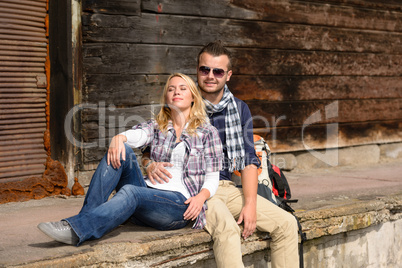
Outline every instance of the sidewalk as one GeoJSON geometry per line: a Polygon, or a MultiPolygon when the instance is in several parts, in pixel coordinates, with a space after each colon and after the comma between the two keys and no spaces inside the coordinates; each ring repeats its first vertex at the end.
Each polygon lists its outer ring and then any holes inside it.
{"type": "Polygon", "coordinates": [[[298,203],[292,204],[292,206],[296,211],[301,210],[309,210],[331,206],[352,203],[358,200],[373,200],[377,198],[398,194],[402,194],[402,160],[399,160],[370,166],[361,166],[357,167],[349,166],[320,170],[309,170],[305,172],[292,173],[285,173],[289,181],[292,192],[292,199],[299,199],[298,203]]]}
{"type": "MultiPolygon", "coordinates": [[[[79,213],[84,197],[49,197],[43,199],[17,203],[9,203],[0,205],[0,228],[1,232],[0,245],[0,267],[6,267],[41,260],[73,255],[79,253],[91,251],[95,245],[99,245],[120,242],[139,242],[139,246],[143,242],[150,241],[162,237],[168,239],[174,235],[200,232],[187,228],[179,230],[162,232],[149,228],[140,227],[128,224],[118,228],[100,240],[86,242],[80,247],[66,245],[53,241],[37,229],[37,224],[44,221],[55,221],[79,213]]],[[[382,164],[368,167],[341,167],[324,170],[312,170],[297,173],[293,172],[285,173],[291,187],[293,199],[299,199],[298,203],[292,205],[297,211],[308,210],[352,203],[358,200],[371,200],[379,197],[397,194],[402,194],[402,160],[382,164]]],[[[119,254],[120,249],[116,249],[116,254],[119,254]]]]}

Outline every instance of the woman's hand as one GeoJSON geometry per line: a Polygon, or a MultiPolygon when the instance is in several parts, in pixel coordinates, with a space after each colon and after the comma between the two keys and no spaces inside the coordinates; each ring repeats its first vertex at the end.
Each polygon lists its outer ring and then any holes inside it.
{"type": "Polygon", "coordinates": [[[111,164],[114,168],[118,169],[121,165],[120,160],[120,155],[122,155],[122,160],[125,161],[126,159],[125,160],[126,155],[124,142],[128,141],[127,140],[126,136],[122,135],[117,135],[112,138],[110,145],[109,146],[109,147],[107,155],[107,164],[109,165],[111,164]]]}
{"type": "Polygon", "coordinates": [[[168,162],[152,162],[146,169],[150,182],[155,185],[156,184],[155,180],[160,183],[169,182],[169,178],[173,177],[172,176],[165,168],[166,167],[171,167],[174,165],[168,162]]]}
{"type": "Polygon", "coordinates": [[[184,202],[189,205],[187,209],[183,215],[185,220],[195,220],[198,216],[200,213],[204,203],[209,198],[210,194],[208,190],[204,188],[200,192],[200,193],[195,196],[191,197],[184,202]]]}

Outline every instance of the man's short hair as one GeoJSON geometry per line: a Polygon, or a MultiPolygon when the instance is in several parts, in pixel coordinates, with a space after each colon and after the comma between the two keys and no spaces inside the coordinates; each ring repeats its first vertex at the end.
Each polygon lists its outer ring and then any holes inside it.
{"type": "Polygon", "coordinates": [[[228,66],[228,71],[232,69],[232,56],[229,50],[224,47],[222,42],[221,40],[217,40],[213,42],[211,42],[209,43],[202,48],[198,55],[198,62],[199,64],[200,55],[203,53],[207,53],[215,57],[222,56],[220,55],[225,55],[227,56],[229,60],[228,66]]]}

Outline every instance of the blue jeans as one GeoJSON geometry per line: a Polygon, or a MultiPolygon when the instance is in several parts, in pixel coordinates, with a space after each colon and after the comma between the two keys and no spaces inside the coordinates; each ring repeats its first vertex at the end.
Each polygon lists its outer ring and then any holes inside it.
{"type": "Polygon", "coordinates": [[[183,215],[188,206],[183,203],[186,199],[180,192],[167,191],[159,190],[147,187],[140,169],[135,155],[132,149],[126,145],[126,161],[121,161],[121,167],[115,170],[111,165],[107,165],[107,153],[98,166],[93,176],[81,210],[78,215],[65,219],[72,227],[79,238],[78,246],[83,242],[90,239],[98,239],[129,219],[138,224],[149,226],[161,230],[169,230],[182,228],[186,226],[189,221],[183,219],[183,215]],[[114,189],[116,189],[116,193],[109,201],[108,198],[114,189]]]}

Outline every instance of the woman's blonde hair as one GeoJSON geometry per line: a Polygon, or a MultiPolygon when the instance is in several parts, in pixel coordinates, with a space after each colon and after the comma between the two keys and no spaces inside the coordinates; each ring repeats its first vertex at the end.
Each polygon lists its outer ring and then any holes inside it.
{"type": "Polygon", "coordinates": [[[161,103],[161,108],[160,112],[156,115],[156,120],[162,132],[166,132],[167,130],[168,121],[172,119],[171,114],[171,110],[166,103],[166,98],[167,92],[169,85],[170,80],[175,77],[179,77],[186,81],[187,85],[191,92],[194,100],[191,108],[186,131],[190,134],[194,134],[196,129],[200,126],[209,121],[208,120],[205,110],[205,105],[201,95],[196,85],[192,79],[188,76],[181,73],[175,73],[170,75],[166,82],[160,103],[161,103]]]}

